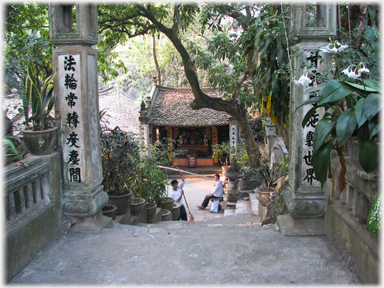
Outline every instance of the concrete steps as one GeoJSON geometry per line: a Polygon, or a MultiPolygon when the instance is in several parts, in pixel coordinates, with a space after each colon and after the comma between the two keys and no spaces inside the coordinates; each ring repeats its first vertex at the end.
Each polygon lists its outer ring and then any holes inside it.
{"type": "Polygon", "coordinates": [[[248,192],[249,196],[247,201],[246,198],[241,199],[236,202],[227,202],[226,208],[224,212],[224,216],[241,215],[250,214],[259,215],[259,202],[256,198],[254,193],[250,192],[249,193],[248,192]]]}

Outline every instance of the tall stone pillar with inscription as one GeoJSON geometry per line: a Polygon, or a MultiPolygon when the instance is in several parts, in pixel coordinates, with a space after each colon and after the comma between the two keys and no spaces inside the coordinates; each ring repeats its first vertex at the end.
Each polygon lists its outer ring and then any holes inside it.
{"type": "Polygon", "coordinates": [[[235,148],[237,153],[238,140],[239,138],[239,133],[238,124],[236,120],[232,117],[230,117],[229,133],[230,133],[229,137],[230,141],[230,146],[235,148]]]}
{"type": "Polygon", "coordinates": [[[54,84],[56,98],[55,107],[56,122],[60,127],[60,140],[62,156],[63,190],[63,213],[75,220],[73,231],[96,231],[110,223],[110,218],[103,216],[101,210],[108,200],[108,195],[103,191],[102,180],[98,95],[97,70],[97,51],[91,47],[98,43],[97,16],[97,6],[93,4],[57,4],[51,3],[49,7],[50,41],[58,46],[53,51],[53,67],[57,72],[54,84]]]}
{"type": "MultiPolygon", "coordinates": [[[[284,187],[284,200],[290,214],[278,216],[278,223],[283,234],[324,234],[323,219],[325,211],[325,194],[321,187],[320,182],[316,180],[311,162],[313,151],[313,133],[320,116],[319,114],[314,114],[309,124],[303,130],[302,125],[303,116],[310,107],[301,108],[295,112],[296,108],[307,98],[316,96],[317,92],[305,93],[310,87],[305,87],[292,81],[291,86],[290,121],[290,152],[289,184],[284,187]]],[[[321,75],[325,76],[326,68],[331,62],[327,55],[318,49],[329,44],[329,38],[336,35],[336,5],[332,3],[312,4],[297,3],[291,5],[291,18],[290,29],[291,37],[297,37],[298,41],[296,45],[291,48],[291,52],[294,56],[292,64],[296,73],[294,78],[298,80],[300,76],[308,72],[308,76],[313,80],[311,84],[312,88],[320,81],[315,77],[321,75]]]]}

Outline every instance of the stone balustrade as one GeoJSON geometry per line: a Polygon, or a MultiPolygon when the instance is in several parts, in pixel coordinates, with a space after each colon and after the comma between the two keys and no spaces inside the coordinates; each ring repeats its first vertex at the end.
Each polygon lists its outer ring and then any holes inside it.
{"type": "Polygon", "coordinates": [[[378,283],[379,252],[378,251],[378,236],[370,234],[367,228],[367,219],[370,209],[372,203],[376,198],[379,192],[379,175],[376,171],[368,174],[363,170],[358,163],[358,148],[357,143],[348,143],[345,155],[347,171],[345,177],[346,185],[344,190],[340,192],[340,173],[341,165],[338,155],[334,153],[332,159],[332,177],[326,182],[325,189],[327,194],[326,201],[326,210],[325,223],[327,234],[330,238],[341,250],[344,257],[352,268],[359,276],[364,283],[378,283]]]}
{"type": "Polygon", "coordinates": [[[53,240],[57,233],[61,222],[61,210],[60,205],[61,201],[60,158],[58,153],[54,153],[50,155],[41,157],[32,156],[25,158],[22,162],[26,163],[26,166],[17,166],[11,165],[4,168],[4,215],[6,226],[7,275],[7,281],[9,281],[25,268],[40,251],[53,240]]]}

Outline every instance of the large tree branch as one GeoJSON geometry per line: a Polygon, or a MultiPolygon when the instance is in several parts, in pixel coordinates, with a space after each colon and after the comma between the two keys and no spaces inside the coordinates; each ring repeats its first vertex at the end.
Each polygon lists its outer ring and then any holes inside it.
{"type": "Polygon", "coordinates": [[[195,67],[192,61],[188,52],[178,37],[176,32],[172,29],[170,29],[165,26],[156,18],[154,14],[143,6],[139,4],[134,4],[143,14],[143,16],[150,20],[159,30],[167,36],[174,45],[177,50],[182,58],[183,63],[186,76],[193,92],[195,99],[191,104],[192,109],[196,109],[209,108],[220,111],[225,111],[234,117],[238,119],[238,112],[236,102],[232,101],[225,100],[218,98],[211,97],[206,94],[201,90],[196,71],[195,67]]]}

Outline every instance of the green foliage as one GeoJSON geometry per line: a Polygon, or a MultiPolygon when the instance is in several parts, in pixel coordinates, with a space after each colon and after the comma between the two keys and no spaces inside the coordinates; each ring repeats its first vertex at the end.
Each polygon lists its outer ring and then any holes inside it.
{"type": "Polygon", "coordinates": [[[218,158],[221,165],[229,165],[231,155],[235,153],[236,152],[235,147],[231,147],[230,143],[228,142],[223,142],[220,144],[216,144],[212,145],[212,158],[218,158]]]}
{"type": "Polygon", "coordinates": [[[331,112],[326,113],[316,126],[314,134],[314,154],[312,159],[312,163],[315,170],[316,179],[323,183],[327,180],[327,175],[331,173],[330,166],[330,157],[334,142],[339,148],[354,135],[358,138],[360,145],[360,163],[363,169],[368,173],[373,171],[377,168],[378,150],[377,144],[372,140],[378,133],[380,129],[380,124],[378,119],[378,115],[381,109],[379,103],[381,91],[379,82],[371,79],[362,80],[362,85],[350,82],[339,80],[331,80],[327,82],[319,92],[319,97],[312,98],[310,101],[303,102],[299,107],[309,104],[316,104],[316,106],[309,110],[305,116],[302,124],[303,128],[317,109],[324,109],[331,112]]]}
{"type": "Polygon", "coordinates": [[[25,151],[22,151],[21,146],[15,138],[14,136],[8,136],[2,140],[5,147],[5,151],[6,163],[4,164],[8,165],[15,162],[22,160],[25,154],[25,151]]]}
{"type": "Polygon", "coordinates": [[[378,195],[378,196],[372,204],[371,207],[367,220],[367,227],[371,234],[375,235],[380,231],[381,223],[381,209],[382,205],[381,198],[381,194],[378,195]]]}
{"type": "MultiPolygon", "coordinates": [[[[153,147],[148,152],[136,142],[134,134],[122,131],[117,127],[109,130],[104,123],[101,133],[101,146],[103,174],[103,181],[104,189],[109,193],[118,194],[125,190],[132,189],[134,196],[144,198],[148,203],[152,202],[156,203],[160,198],[166,196],[166,189],[167,179],[164,174],[156,165],[164,163],[168,156],[157,151],[159,150],[153,147]]],[[[104,113],[101,112],[100,120],[103,121],[102,117],[104,113]]]]}
{"type": "Polygon", "coordinates": [[[135,141],[135,137],[132,133],[124,132],[118,127],[111,129],[103,126],[101,133],[101,148],[102,158],[103,180],[102,184],[106,192],[116,192],[131,189],[131,187],[135,181],[135,177],[137,177],[137,172],[140,161],[140,148],[135,141]]]}
{"type": "Polygon", "coordinates": [[[26,72],[24,85],[22,93],[23,108],[25,119],[25,123],[26,129],[29,129],[29,122],[32,121],[32,128],[34,131],[45,130],[52,125],[51,124],[53,118],[49,115],[54,105],[55,99],[52,83],[56,73],[50,76],[44,80],[40,80],[39,75],[39,71],[37,67],[33,62],[31,58],[29,58],[27,66],[27,72],[26,72]],[[31,106],[32,116],[29,118],[29,106],[31,106]]]}
{"type": "Polygon", "coordinates": [[[157,166],[156,156],[151,155],[141,155],[140,162],[136,168],[136,175],[132,184],[131,183],[131,188],[134,192],[134,196],[140,197],[144,199],[149,203],[156,203],[160,201],[160,198],[166,197],[166,191],[167,179],[163,171],[161,171],[157,166]]]}
{"type": "Polygon", "coordinates": [[[260,14],[253,26],[254,26],[254,44],[256,52],[253,56],[252,64],[255,71],[255,79],[253,84],[261,113],[265,114],[271,118],[271,124],[278,120],[282,123],[286,122],[287,117],[289,113],[289,95],[290,71],[288,54],[287,49],[287,31],[284,25],[288,20],[284,12],[280,14],[276,13],[274,9],[266,7],[260,14]]]}
{"type": "Polygon", "coordinates": [[[24,81],[25,69],[25,64],[29,57],[33,58],[36,64],[39,68],[40,77],[45,78],[52,73],[52,66],[51,51],[53,46],[49,41],[48,12],[48,4],[34,3],[18,3],[6,5],[5,31],[5,35],[4,39],[5,43],[4,55],[5,65],[8,81],[12,78],[19,82],[20,87],[24,81]]]}

